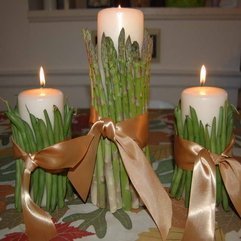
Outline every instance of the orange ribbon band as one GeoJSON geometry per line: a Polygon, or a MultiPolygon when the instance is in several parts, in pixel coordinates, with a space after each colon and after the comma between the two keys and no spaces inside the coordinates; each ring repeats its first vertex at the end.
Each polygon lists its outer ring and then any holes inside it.
{"type": "Polygon", "coordinates": [[[182,168],[188,170],[193,170],[193,175],[191,189],[190,202],[188,216],[182,241],[214,241],[215,223],[216,190],[216,165],[218,165],[220,170],[221,176],[229,196],[237,212],[241,217],[241,162],[231,157],[230,155],[234,142],[234,137],[221,155],[219,155],[212,153],[200,145],[196,143],[180,138],[182,137],[175,136],[174,149],[174,155],[177,165],[182,168]]]}
{"type": "Polygon", "coordinates": [[[101,136],[108,138],[116,144],[119,150],[121,157],[130,179],[156,224],[161,234],[163,240],[166,240],[167,235],[171,226],[172,212],[172,206],[171,201],[167,193],[163,187],[141,149],[137,143],[144,147],[145,142],[141,141],[137,133],[142,129],[143,123],[147,123],[147,113],[134,118],[123,121],[115,125],[110,119],[100,119],[95,122],[87,135],[58,143],[33,154],[28,154],[21,149],[17,144],[14,144],[15,157],[21,157],[25,162],[25,168],[22,180],[22,203],[24,220],[26,227],[26,232],[30,240],[39,241],[48,241],[56,235],[56,230],[50,215],[43,210],[33,202],[29,194],[30,178],[31,173],[35,168],[40,167],[50,171],[54,171],[69,168],[68,177],[71,182],[83,200],[86,200],[91,184],[96,158],[97,147],[101,136]]]}

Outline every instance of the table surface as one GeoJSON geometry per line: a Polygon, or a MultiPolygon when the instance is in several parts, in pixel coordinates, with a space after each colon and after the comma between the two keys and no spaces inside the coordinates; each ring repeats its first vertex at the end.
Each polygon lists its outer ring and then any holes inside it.
{"type": "MultiPolygon", "coordinates": [[[[60,237],[64,237],[64,240],[82,240],[89,241],[101,240],[105,241],[112,240],[114,236],[116,241],[149,241],[160,240],[159,234],[153,221],[144,208],[141,208],[127,212],[119,209],[119,215],[114,215],[107,210],[103,209],[99,209],[90,203],[82,203],[77,197],[66,201],[66,207],[51,214],[57,225],[60,237]],[[104,237],[100,237],[105,233],[104,237]]],[[[2,113],[0,115],[0,240],[21,240],[27,240],[24,230],[22,215],[14,209],[14,193],[15,163],[12,156],[11,145],[9,138],[11,131],[8,122],[2,113]]],[[[174,129],[173,110],[149,110],[149,143],[151,154],[151,160],[153,168],[164,186],[169,187],[171,181],[173,170],[173,139],[174,129]]],[[[241,220],[234,211],[224,212],[220,206],[216,212],[216,240],[240,241],[241,233],[241,220]]],[[[172,200],[174,213],[172,227],[169,234],[168,240],[180,240],[181,238],[187,214],[187,210],[184,206],[183,200],[172,200]]],[[[88,110],[81,110],[75,117],[73,123],[73,132],[75,136],[85,133],[88,127],[88,110]]],[[[236,132],[237,137],[234,149],[235,154],[241,156],[241,146],[239,143],[239,129],[236,132]]]]}

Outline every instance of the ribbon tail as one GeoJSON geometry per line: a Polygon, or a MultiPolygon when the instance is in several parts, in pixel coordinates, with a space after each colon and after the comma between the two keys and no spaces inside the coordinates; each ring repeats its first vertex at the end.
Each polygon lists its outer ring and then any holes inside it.
{"type": "Polygon", "coordinates": [[[84,201],[86,201],[89,192],[94,170],[98,145],[101,133],[97,130],[100,123],[94,125],[93,126],[88,134],[89,135],[93,136],[93,138],[88,147],[86,151],[86,155],[84,157],[74,168],[70,169],[69,168],[68,177],[71,182],[80,196],[83,200],[84,201]]]}
{"type": "Polygon", "coordinates": [[[29,194],[30,174],[32,173],[27,169],[25,169],[24,172],[22,180],[22,201],[23,215],[24,221],[26,228],[26,232],[28,237],[30,241],[48,241],[54,237],[55,237],[57,233],[56,230],[54,223],[52,221],[51,217],[48,213],[43,210],[33,202],[29,194]]]}
{"type": "Polygon", "coordinates": [[[203,149],[198,153],[198,158],[194,165],[192,182],[191,189],[190,202],[188,216],[183,237],[182,240],[185,241],[214,241],[215,221],[215,216],[216,194],[216,172],[215,165],[212,160],[208,151],[203,149]]]}
{"type": "Polygon", "coordinates": [[[225,187],[232,202],[234,206],[240,217],[241,217],[241,166],[240,162],[232,158],[231,159],[227,159],[226,162],[221,162],[219,166],[221,175],[224,182],[225,187]]]}
{"type": "Polygon", "coordinates": [[[162,239],[166,240],[169,230],[171,226],[172,214],[172,204],[170,198],[158,179],[149,162],[140,148],[131,138],[127,136],[123,136],[116,134],[115,141],[118,146],[123,162],[131,181],[151,215],[157,226],[161,234],[162,239]]]}

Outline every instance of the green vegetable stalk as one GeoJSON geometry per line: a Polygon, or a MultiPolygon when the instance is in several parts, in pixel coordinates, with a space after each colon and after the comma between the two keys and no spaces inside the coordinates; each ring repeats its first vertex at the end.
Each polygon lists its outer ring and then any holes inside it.
{"type": "MultiPolygon", "coordinates": [[[[87,30],[82,31],[87,53],[89,65],[89,73],[91,84],[91,104],[97,111],[101,117],[110,117],[115,123],[130,118],[132,118],[147,111],[147,107],[149,99],[149,91],[150,71],[152,48],[152,40],[146,31],[143,44],[141,50],[137,42],[132,42],[129,36],[126,38],[124,29],[122,29],[119,36],[118,43],[118,49],[115,49],[113,42],[111,38],[103,34],[101,41],[101,58],[97,53],[97,49],[92,38],[91,32],[87,30]]],[[[91,192],[91,199],[94,204],[100,207],[109,207],[112,213],[118,209],[123,208],[126,210],[139,207],[139,199],[130,181],[124,166],[117,148],[115,144],[105,139],[101,139],[98,150],[95,170],[92,183],[91,192]]],[[[148,155],[148,147],[144,149],[148,155]]]]}
{"type": "MultiPolygon", "coordinates": [[[[211,127],[211,131],[208,130],[208,126],[199,121],[195,109],[190,106],[190,115],[186,116],[183,124],[180,104],[174,109],[176,135],[188,140],[195,142],[201,145],[210,151],[217,154],[221,154],[230,142],[233,134],[233,127],[234,129],[233,120],[233,116],[235,109],[233,106],[226,101],[224,106],[220,107],[219,114],[219,119],[218,124],[215,116],[213,119],[211,127]]],[[[179,199],[184,196],[185,200],[185,206],[188,207],[189,205],[190,194],[192,178],[192,171],[185,170],[175,165],[175,167],[170,190],[170,195],[174,198],[179,199]]],[[[229,198],[221,177],[220,171],[218,166],[216,166],[216,202],[217,206],[221,203],[225,211],[229,210],[229,198]]]]}
{"type": "MultiPolygon", "coordinates": [[[[6,115],[10,121],[14,140],[26,153],[33,153],[63,140],[71,137],[71,125],[73,113],[73,109],[66,104],[64,108],[64,114],[63,118],[57,107],[53,107],[54,117],[54,122],[52,126],[47,112],[45,109],[44,112],[45,120],[37,118],[29,112],[31,122],[31,126],[20,117],[17,109],[12,109],[7,103],[7,108],[6,115]]],[[[31,190],[30,192],[34,201],[40,206],[45,206],[46,210],[50,212],[54,211],[57,207],[62,209],[67,192],[70,193],[72,188],[67,178],[66,173],[53,174],[38,167],[33,173],[31,179],[31,190]]],[[[19,158],[16,162],[15,198],[15,206],[18,211],[21,211],[21,179],[24,167],[24,162],[19,158]]]]}

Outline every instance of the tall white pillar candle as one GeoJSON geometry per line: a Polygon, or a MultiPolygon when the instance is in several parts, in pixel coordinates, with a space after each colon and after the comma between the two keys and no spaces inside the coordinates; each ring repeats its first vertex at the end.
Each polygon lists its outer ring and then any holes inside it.
{"type": "Polygon", "coordinates": [[[114,43],[116,50],[118,45],[118,39],[121,29],[124,28],[126,37],[130,36],[132,41],[137,41],[140,47],[142,46],[144,30],[144,16],[142,11],[136,9],[130,8],[123,8],[120,7],[116,8],[107,8],[102,10],[98,12],[97,21],[97,29],[98,48],[100,53],[101,38],[104,32],[106,36],[111,37],[114,43]]]}
{"type": "MultiPolygon", "coordinates": [[[[183,119],[184,121],[186,115],[190,115],[190,106],[194,108],[196,111],[199,120],[201,120],[204,125],[208,124],[210,126],[212,125],[212,121],[215,116],[218,122],[219,114],[219,110],[221,106],[224,106],[224,104],[228,97],[227,93],[224,89],[215,87],[198,86],[200,87],[194,87],[188,88],[184,90],[183,91],[181,95],[181,107],[183,119]]],[[[205,83],[206,74],[206,70],[204,66],[201,71],[201,85],[203,80],[205,83]]]]}
{"type": "MultiPolygon", "coordinates": [[[[22,91],[18,96],[18,105],[19,113],[22,119],[29,123],[31,127],[31,120],[30,122],[29,112],[36,116],[38,118],[45,120],[43,111],[46,109],[50,118],[50,120],[53,124],[54,119],[53,112],[53,106],[57,106],[61,113],[63,114],[64,106],[64,97],[62,91],[58,90],[59,89],[48,88],[40,87],[42,88],[31,89],[22,91]]],[[[40,81],[45,82],[43,70],[41,67],[40,74],[40,81]]],[[[40,85],[44,87],[44,83],[40,85]]]]}

